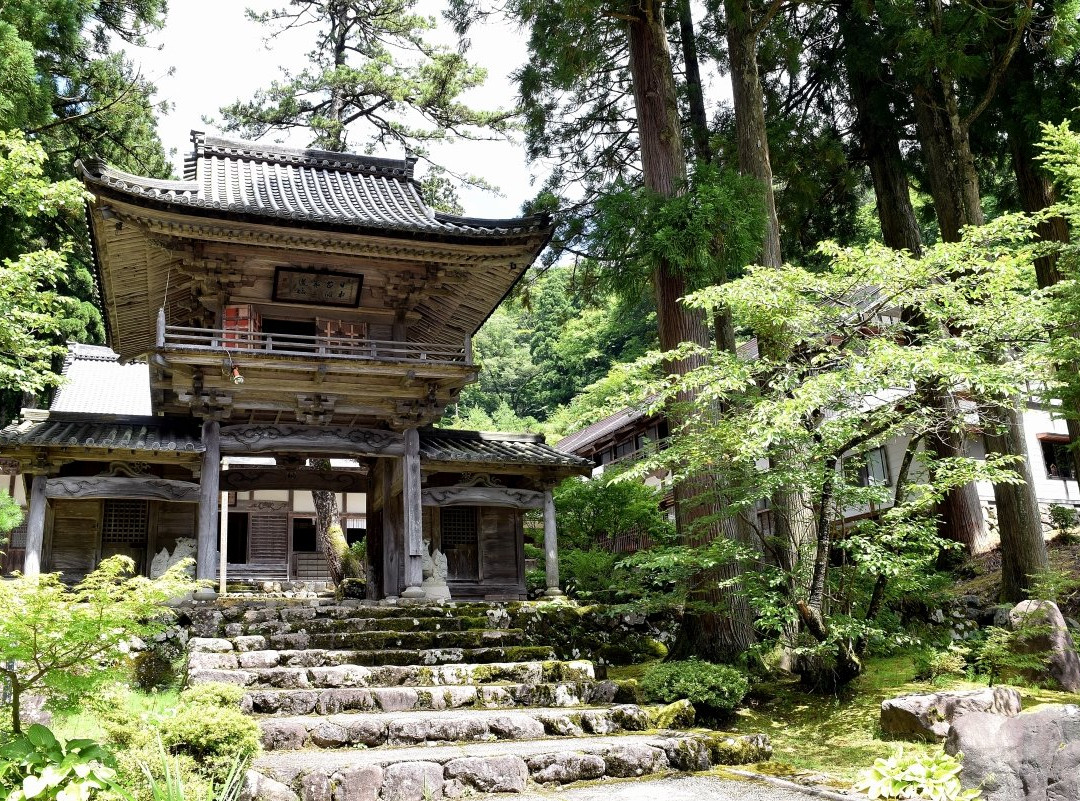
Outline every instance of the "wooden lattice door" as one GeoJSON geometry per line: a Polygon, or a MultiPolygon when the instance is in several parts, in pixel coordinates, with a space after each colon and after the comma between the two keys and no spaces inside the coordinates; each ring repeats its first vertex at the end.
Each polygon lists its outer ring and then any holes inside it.
{"type": "Polygon", "coordinates": [[[112,499],[104,501],[102,513],[101,540],[101,559],[116,555],[124,555],[130,557],[135,563],[136,573],[145,573],[149,523],[149,503],[145,500],[112,499]]]}
{"type": "Polygon", "coordinates": [[[447,559],[448,579],[462,581],[477,581],[479,577],[479,545],[477,508],[462,506],[460,507],[445,507],[440,510],[440,526],[442,550],[447,559]]]}

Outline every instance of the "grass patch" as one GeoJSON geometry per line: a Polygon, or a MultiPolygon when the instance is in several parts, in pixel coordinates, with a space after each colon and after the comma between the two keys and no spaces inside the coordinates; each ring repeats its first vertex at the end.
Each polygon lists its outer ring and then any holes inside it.
{"type": "MultiPolygon", "coordinates": [[[[102,741],[105,737],[105,732],[99,716],[91,705],[72,713],[56,715],[52,728],[53,732],[62,739],[81,738],[88,738],[102,741]]],[[[153,693],[146,693],[132,688],[122,695],[126,710],[132,718],[138,718],[145,714],[160,714],[167,710],[176,706],[178,702],[179,691],[174,688],[153,693]]]]}

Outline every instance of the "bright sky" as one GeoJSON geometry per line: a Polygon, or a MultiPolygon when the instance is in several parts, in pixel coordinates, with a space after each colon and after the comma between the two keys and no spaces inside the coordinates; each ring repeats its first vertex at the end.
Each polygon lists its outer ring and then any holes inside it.
{"type": "MultiPolygon", "coordinates": [[[[217,117],[219,108],[238,99],[246,99],[279,75],[278,64],[300,69],[312,44],[301,34],[286,42],[278,41],[270,51],[263,44],[264,28],[245,19],[245,7],[261,10],[286,6],[285,0],[174,0],[169,7],[165,28],[153,36],[148,48],[128,50],[131,58],[142,66],[142,73],[159,87],[158,99],[173,103],[173,110],[159,120],[159,133],[167,151],[175,148],[174,163],[178,175],[182,173],[182,160],[190,150],[191,129],[221,133],[202,121],[203,117],[217,117]]],[[[433,155],[453,171],[478,175],[501,189],[502,198],[480,190],[462,189],[459,194],[467,215],[486,217],[517,216],[523,202],[534,194],[523,149],[517,143],[460,141],[433,149],[433,155]]],[[[471,36],[473,47],[469,57],[473,63],[485,67],[490,75],[486,84],[465,98],[477,108],[513,107],[516,91],[509,76],[527,57],[523,35],[512,27],[491,25],[476,29],[471,36]]],[[[442,4],[435,0],[420,0],[420,11],[437,17],[442,4]]],[[[285,143],[301,147],[308,143],[302,138],[285,143]]],[[[379,154],[400,159],[401,151],[379,154]]],[[[448,45],[452,40],[449,30],[442,37],[448,45]]]]}

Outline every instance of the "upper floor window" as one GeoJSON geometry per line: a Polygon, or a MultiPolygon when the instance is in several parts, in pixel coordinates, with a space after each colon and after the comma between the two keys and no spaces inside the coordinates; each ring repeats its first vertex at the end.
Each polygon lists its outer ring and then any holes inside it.
{"type": "Polygon", "coordinates": [[[1051,434],[1039,434],[1039,436],[1047,478],[1065,480],[1075,478],[1072,456],[1069,451],[1070,442],[1067,435],[1051,434]]]}
{"type": "Polygon", "coordinates": [[[856,479],[859,486],[867,487],[876,486],[888,486],[890,482],[887,455],[884,447],[878,447],[866,453],[862,456],[856,479]]]}

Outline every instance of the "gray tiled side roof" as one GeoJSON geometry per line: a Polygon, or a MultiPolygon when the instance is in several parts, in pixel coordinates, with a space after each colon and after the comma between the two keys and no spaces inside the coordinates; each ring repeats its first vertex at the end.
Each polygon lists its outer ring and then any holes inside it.
{"type": "Polygon", "coordinates": [[[95,448],[144,452],[177,452],[200,453],[204,450],[199,433],[169,422],[114,422],[88,419],[80,420],[48,420],[41,421],[24,421],[10,425],[0,431],[0,447],[39,446],[95,448]]]}
{"type": "Polygon", "coordinates": [[[153,414],[151,402],[148,364],[138,362],[121,364],[118,355],[108,347],[71,343],[62,371],[65,381],[59,388],[49,409],[53,412],[88,414],[105,414],[117,416],[148,416],[153,414]]]}
{"type": "MultiPolygon", "coordinates": [[[[642,408],[635,407],[626,407],[568,435],[555,444],[557,448],[569,452],[577,452],[594,442],[642,418],[645,414],[642,408]]],[[[745,360],[757,359],[758,355],[758,342],[756,338],[751,338],[738,346],[736,351],[738,358],[745,360]]],[[[655,402],[655,395],[644,400],[643,405],[650,405],[655,402]]]]}
{"type": "Polygon", "coordinates": [[[579,469],[591,469],[592,461],[565,453],[547,444],[538,436],[441,429],[428,429],[420,432],[420,452],[421,462],[455,462],[494,463],[548,466],[579,469]]]}
{"type": "Polygon", "coordinates": [[[318,150],[307,150],[228,140],[192,131],[194,152],[185,163],[185,179],[181,181],[150,179],[126,173],[94,160],[81,166],[85,180],[142,199],[200,209],[307,222],[427,234],[485,238],[530,235],[549,230],[551,223],[546,215],[503,220],[488,220],[447,215],[433,211],[421,199],[418,182],[413,178],[414,159],[393,160],[318,150]]]}

